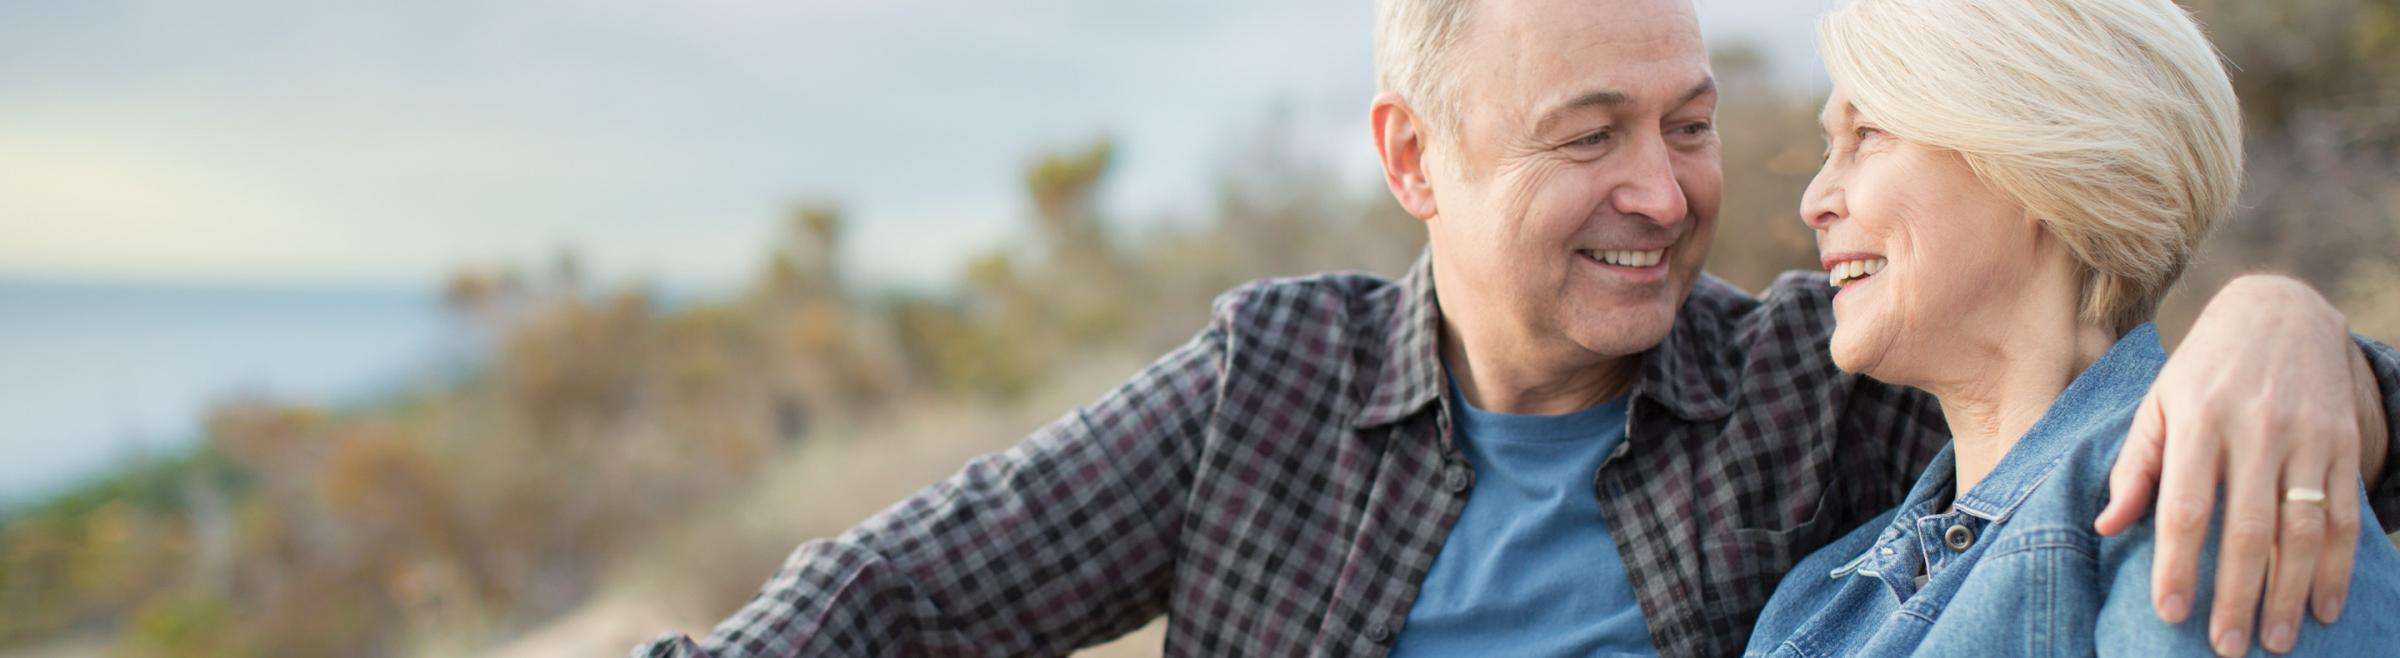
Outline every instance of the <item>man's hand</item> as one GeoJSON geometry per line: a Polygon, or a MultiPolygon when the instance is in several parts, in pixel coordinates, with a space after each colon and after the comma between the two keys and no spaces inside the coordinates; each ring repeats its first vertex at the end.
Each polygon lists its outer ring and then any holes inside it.
{"type": "Polygon", "coordinates": [[[2165,367],[2141,406],[2112,473],[2110,502],[2095,524],[2100,533],[2113,536],[2138,522],[2157,495],[2157,538],[2151,598],[2161,620],[2180,624],[2191,612],[2201,549],[2221,483],[2225,492],[2224,531],[2217,561],[2208,637],[2219,655],[2246,654],[2254,637],[2270,651],[2285,652],[2294,645],[2304,606],[2325,624],[2338,619],[2346,596],[2359,527],[2362,445],[2367,439],[2379,443],[2374,458],[2380,466],[2382,433],[2362,438],[2363,424],[2381,425],[2380,410],[2361,412],[2380,398],[2370,374],[2365,401],[2360,397],[2357,349],[2347,336],[2346,319],[2307,285],[2285,277],[2252,275],[2229,282],[2210,302],[2165,367]],[[2321,501],[2286,499],[2293,490],[2323,492],[2321,501]],[[2263,632],[2252,633],[2264,589],[2263,632]]]}

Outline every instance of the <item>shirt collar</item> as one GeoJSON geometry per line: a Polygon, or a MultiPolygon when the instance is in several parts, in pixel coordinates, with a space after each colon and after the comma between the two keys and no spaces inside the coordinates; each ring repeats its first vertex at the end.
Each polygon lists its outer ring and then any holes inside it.
{"type": "MultiPolygon", "coordinates": [[[[2099,360],[2078,375],[1987,476],[1958,499],[1954,506],[1961,512],[1995,522],[2005,521],[2055,469],[2060,459],[2096,431],[2117,431],[2125,410],[2138,405],[2165,362],[2165,354],[2154,326],[2146,323],[2123,336],[2099,360]]],[[[1951,448],[1946,447],[1932,466],[1949,472],[1952,461],[1951,448]]],[[[1952,481],[1949,473],[1936,474],[1929,470],[1928,480],[1939,474],[1943,486],[1952,481]]],[[[1911,499],[1930,495],[1922,482],[1911,499]]]]}
{"type": "MultiPolygon", "coordinates": [[[[1364,428],[1392,423],[1423,410],[1441,397],[1445,378],[1440,352],[1441,319],[1432,270],[1432,257],[1429,247],[1386,294],[1398,295],[1385,336],[1381,361],[1353,426],[1364,428]]],[[[1671,332],[1661,343],[1642,355],[1643,364],[1633,388],[1633,396],[1654,401],[1680,417],[1695,420],[1721,417],[1730,412],[1735,367],[1727,361],[1734,352],[1722,347],[1729,336],[1722,323],[1694,316],[1700,311],[1691,298],[1705,293],[1748,296],[1712,276],[1705,275],[1680,309],[1671,332]]]]}
{"type": "Polygon", "coordinates": [[[1389,318],[1392,324],[1381,333],[1385,340],[1378,358],[1381,365],[1368,383],[1371,388],[1353,425],[1364,428],[1392,423],[1413,414],[1438,398],[1444,378],[1439,351],[1440,319],[1431,266],[1431,253],[1428,247],[1395,286],[1385,288],[1379,294],[1396,295],[1389,318]]]}

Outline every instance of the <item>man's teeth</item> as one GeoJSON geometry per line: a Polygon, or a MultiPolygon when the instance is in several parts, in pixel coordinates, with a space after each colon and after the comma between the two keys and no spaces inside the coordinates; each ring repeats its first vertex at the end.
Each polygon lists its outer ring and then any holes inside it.
{"type": "Polygon", "coordinates": [[[1661,261],[1666,250],[1662,249],[1647,251],[1613,250],[1588,250],[1583,252],[1595,259],[1608,264],[1631,267],[1649,267],[1661,261]]]}
{"type": "Polygon", "coordinates": [[[1887,259],[1875,258],[1871,259],[1845,261],[1834,264],[1829,270],[1829,278],[1833,286],[1839,287],[1879,272],[1887,263],[1887,259]]]}

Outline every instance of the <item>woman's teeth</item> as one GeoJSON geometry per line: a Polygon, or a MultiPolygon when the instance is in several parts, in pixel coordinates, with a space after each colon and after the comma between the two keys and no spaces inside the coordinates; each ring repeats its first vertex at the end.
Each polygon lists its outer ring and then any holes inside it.
{"type": "Polygon", "coordinates": [[[1887,263],[1887,259],[1874,258],[1870,259],[1844,261],[1833,265],[1829,270],[1829,278],[1833,286],[1838,287],[1843,286],[1879,272],[1887,263]]]}
{"type": "Polygon", "coordinates": [[[1646,251],[1612,250],[1585,250],[1581,252],[1586,256],[1607,264],[1631,267],[1647,267],[1660,263],[1666,250],[1662,249],[1646,251]]]}

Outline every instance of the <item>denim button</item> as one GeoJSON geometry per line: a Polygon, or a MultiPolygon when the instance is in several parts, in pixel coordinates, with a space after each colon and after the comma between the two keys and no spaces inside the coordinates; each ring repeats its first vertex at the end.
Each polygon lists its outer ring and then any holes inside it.
{"type": "Polygon", "coordinates": [[[1963,552],[1972,547],[1974,540],[1973,532],[1964,525],[1953,525],[1944,533],[1944,543],[1955,552],[1963,552]]]}
{"type": "Polygon", "coordinates": [[[1472,479],[1471,473],[1463,465],[1453,464],[1445,469],[1443,482],[1446,489],[1453,493],[1461,493],[1467,489],[1472,479]]]}

